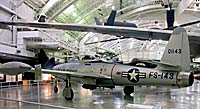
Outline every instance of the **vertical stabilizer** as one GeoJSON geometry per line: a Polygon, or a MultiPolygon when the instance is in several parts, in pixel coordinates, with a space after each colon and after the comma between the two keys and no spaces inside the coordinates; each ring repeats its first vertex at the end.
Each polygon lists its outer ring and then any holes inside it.
{"type": "MultiPolygon", "coordinates": [[[[184,28],[178,27],[173,31],[173,32],[170,37],[170,38],[166,47],[163,55],[161,59],[161,63],[168,65],[171,65],[176,66],[182,71],[189,72],[190,70],[190,54],[189,43],[188,36],[184,28]]],[[[161,70],[166,68],[161,65],[158,65],[158,69],[161,70]]]]}
{"type": "Polygon", "coordinates": [[[40,49],[40,52],[38,54],[38,64],[41,64],[43,68],[44,65],[49,59],[44,50],[45,49],[40,49]]]}
{"type": "Polygon", "coordinates": [[[107,20],[106,24],[104,25],[107,25],[112,26],[114,23],[116,15],[116,11],[114,10],[113,9],[110,15],[107,20]]]}
{"type": "Polygon", "coordinates": [[[51,58],[44,64],[43,68],[46,69],[52,69],[55,65],[55,58],[53,58],[55,57],[51,58]]]}

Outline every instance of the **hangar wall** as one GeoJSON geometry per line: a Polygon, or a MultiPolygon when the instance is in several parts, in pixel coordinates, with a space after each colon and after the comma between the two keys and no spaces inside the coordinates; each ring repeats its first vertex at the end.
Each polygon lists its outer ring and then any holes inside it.
{"type": "MultiPolygon", "coordinates": [[[[1,28],[0,33],[0,37],[1,35],[0,40],[0,41],[6,43],[11,44],[12,42],[12,32],[9,30],[2,30],[1,28]]],[[[9,20],[11,18],[11,14],[1,8],[0,11],[0,16],[1,16],[0,20],[9,20]]]]}
{"type": "MultiPolygon", "coordinates": [[[[1,0],[0,9],[0,16],[1,16],[0,20],[9,21],[19,20],[17,18],[17,17],[23,20],[24,22],[25,18],[27,20],[33,20],[34,18],[34,10],[33,10],[24,4],[21,5],[16,9],[15,5],[17,4],[12,0],[1,0]],[[21,11],[22,10],[24,11],[21,11]]],[[[6,53],[10,54],[26,56],[34,57],[36,55],[32,52],[28,51],[24,49],[21,49],[17,48],[17,32],[15,27],[11,27],[11,29],[9,30],[1,29],[0,32],[0,48],[2,53],[6,53]]]]}

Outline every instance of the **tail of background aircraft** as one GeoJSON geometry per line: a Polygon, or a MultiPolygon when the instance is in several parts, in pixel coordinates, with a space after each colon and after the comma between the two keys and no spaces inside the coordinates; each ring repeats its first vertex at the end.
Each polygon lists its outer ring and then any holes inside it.
{"type": "Polygon", "coordinates": [[[110,25],[111,27],[114,23],[116,15],[117,12],[114,10],[112,10],[110,16],[109,16],[105,25],[110,25]]]}
{"type": "Polygon", "coordinates": [[[174,68],[174,70],[179,71],[191,72],[190,71],[190,54],[189,43],[188,36],[184,28],[179,27],[175,29],[171,35],[166,48],[165,49],[164,53],[161,59],[160,63],[157,68],[160,70],[169,70],[174,68]]]}
{"type": "Polygon", "coordinates": [[[43,49],[40,49],[40,51],[38,55],[38,63],[42,65],[42,68],[49,69],[51,69],[54,65],[55,67],[55,58],[50,58],[49,60],[49,57],[48,57],[43,49]]]}
{"type": "Polygon", "coordinates": [[[55,58],[53,58],[55,57],[51,58],[44,64],[43,68],[46,69],[52,69],[54,65],[55,66],[56,65],[55,62],[55,58]]]}
{"type": "Polygon", "coordinates": [[[44,50],[42,49],[41,48],[38,54],[38,64],[41,64],[43,68],[44,65],[49,59],[44,50]]]}
{"type": "MultiPolygon", "coordinates": [[[[116,15],[116,11],[114,10],[112,10],[108,18],[106,23],[104,25],[107,25],[112,26],[114,24],[116,15]]],[[[95,18],[96,25],[103,25],[103,24],[102,21],[101,23],[99,19],[95,17],[94,20],[95,18]]]]}

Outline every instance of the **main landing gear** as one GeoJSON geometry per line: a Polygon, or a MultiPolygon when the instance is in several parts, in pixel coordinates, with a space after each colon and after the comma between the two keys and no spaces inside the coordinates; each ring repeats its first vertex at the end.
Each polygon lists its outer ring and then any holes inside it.
{"type": "Polygon", "coordinates": [[[126,95],[129,95],[134,92],[134,86],[124,86],[124,90],[123,90],[126,95]]]}
{"type": "MultiPolygon", "coordinates": [[[[67,100],[72,100],[74,96],[74,93],[71,87],[70,78],[68,75],[65,80],[65,84],[66,83],[64,90],[63,88],[62,96],[67,100]]],[[[54,93],[58,93],[58,80],[55,80],[54,87],[53,91],[54,89],[54,93]]]]}
{"type": "Polygon", "coordinates": [[[58,91],[58,80],[55,80],[54,87],[54,93],[57,93],[58,91]]]}
{"type": "Polygon", "coordinates": [[[67,77],[65,81],[66,83],[66,85],[64,89],[63,90],[62,96],[67,100],[72,100],[74,96],[74,93],[71,87],[70,78],[71,77],[67,77]]]}

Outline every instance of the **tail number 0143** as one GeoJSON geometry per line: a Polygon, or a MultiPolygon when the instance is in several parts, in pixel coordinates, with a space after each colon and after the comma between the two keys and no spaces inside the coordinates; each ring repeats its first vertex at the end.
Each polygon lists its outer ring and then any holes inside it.
{"type": "Polygon", "coordinates": [[[180,49],[168,49],[168,54],[181,54],[182,50],[180,49]]]}

